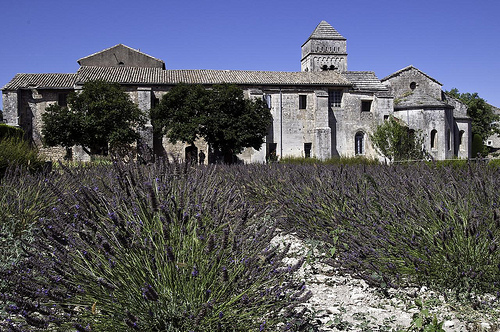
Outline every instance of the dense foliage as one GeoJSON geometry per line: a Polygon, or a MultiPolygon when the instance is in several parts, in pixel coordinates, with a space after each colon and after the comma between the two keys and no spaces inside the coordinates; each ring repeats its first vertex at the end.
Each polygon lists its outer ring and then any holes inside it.
{"type": "Polygon", "coordinates": [[[272,122],[272,117],[270,112],[263,100],[259,99],[252,100],[244,98],[243,91],[237,86],[228,84],[216,85],[209,89],[199,85],[179,84],[170,90],[162,99],[158,106],[151,111],[151,118],[156,131],[161,134],[166,135],[172,143],[180,141],[192,144],[198,139],[202,138],[208,143],[214,154],[224,157],[224,162],[231,162],[233,156],[241,152],[247,147],[260,148],[268,131],[269,126],[272,122]]]}
{"type": "Polygon", "coordinates": [[[402,123],[402,121],[392,116],[391,117],[376,127],[375,131],[370,136],[371,141],[378,152],[383,156],[389,159],[389,161],[418,160],[424,159],[425,152],[423,149],[423,137],[420,133],[412,131],[402,123]]]}
{"type": "Polygon", "coordinates": [[[268,200],[280,207],[279,213],[282,217],[282,226],[307,238],[313,237],[324,242],[329,254],[335,254],[330,263],[347,272],[365,279],[372,284],[382,287],[416,285],[427,285],[443,291],[452,290],[457,296],[488,292],[495,294],[499,291],[500,273],[500,252],[498,248],[500,237],[500,195],[497,189],[500,184],[500,169],[481,164],[466,164],[462,167],[435,167],[431,164],[423,163],[418,165],[384,166],[356,166],[344,167],[280,165],[264,171],[260,169],[249,170],[252,180],[246,185],[258,202],[268,200]]]}
{"type": "Polygon", "coordinates": [[[0,140],[4,139],[5,138],[17,138],[22,139],[24,136],[24,132],[21,128],[12,126],[2,123],[0,123],[0,140]]]}
{"type": "Polygon", "coordinates": [[[50,105],[42,116],[44,125],[42,131],[45,145],[54,146],[59,145],[68,148],[77,145],[82,146],[83,150],[90,155],[99,154],[106,154],[108,148],[121,150],[125,146],[135,142],[139,137],[138,128],[145,123],[145,117],[130,98],[127,93],[123,91],[119,84],[102,81],[90,81],[85,83],[81,92],[68,95],[68,106],[61,106],[57,104],[50,105]]]}
{"type": "Polygon", "coordinates": [[[305,258],[289,256],[288,246],[276,247],[271,244],[277,228],[284,232],[321,243],[325,261],[340,271],[363,279],[385,292],[390,287],[424,286],[471,303],[476,296],[488,293],[499,297],[500,277],[500,168],[495,164],[461,162],[457,163],[426,163],[384,166],[365,163],[305,164],[282,163],[252,165],[196,167],[158,162],[151,165],[116,164],[83,167],[44,175],[25,175],[21,181],[12,174],[3,179],[0,188],[0,256],[0,298],[5,312],[0,312],[0,328],[7,330],[146,331],[249,331],[304,330],[309,327],[307,314],[302,320],[299,306],[311,296],[294,275],[305,258]]]}
{"type": "Polygon", "coordinates": [[[17,168],[21,167],[34,172],[43,170],[45,162],[42,156],[39,154],[37,149],[31,146],[28,142],[23,139],[14,137],[10,137],[8,138],[0,139],[0,178],[6,173],[9,168],[17,168]]]}
{"type": "Polygon", "coordinates": [[[482,143],[490,136],[494,134],[500,135],[500,116],[494,113],[492,107],[482,98],[476,93],[460,93],[458,89],[455,88],[445,93],[451,96],[458,99],[468,107],[468,115],[471,119],[471,127],[472,135],[479,135],[481,139],[482,143]]]}
{"type": "Polygon", "coordinates": [[[120,165],[73,170],[57,179],[42,182],[56,198],[33,226],[32,238],[17,263],[2,270],[1,278],[4,282],[1,295],[7,305],[5,310],[13,316],[4,325],[3,330],[24,328],[48,330],[109,331],[230,331],[297,330],[304,324],[302,314],[295,311],[295,307],[310,297],[301,282],[294,279],[293,274],[303,263],[299,258],[293,265],[284,261],[288,247],[279,248],[269,243],[276,234],[274,224],[264,212],[247,204],[235,184],[228,183],[216,169],[192,172],[184,171],[176,165],[159,163],[149,167],[140,167],[120,165]]]}

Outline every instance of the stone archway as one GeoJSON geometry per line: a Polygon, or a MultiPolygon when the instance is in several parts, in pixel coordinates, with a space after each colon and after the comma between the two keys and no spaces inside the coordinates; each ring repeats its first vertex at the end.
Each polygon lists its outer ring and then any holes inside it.
{"type": "Polygon", "coordinates": [[[198,148],[193,144],[194,145],[187,146],[185,149],[185,160],[187,163],[196,164],[198,163],[198,148]]]}

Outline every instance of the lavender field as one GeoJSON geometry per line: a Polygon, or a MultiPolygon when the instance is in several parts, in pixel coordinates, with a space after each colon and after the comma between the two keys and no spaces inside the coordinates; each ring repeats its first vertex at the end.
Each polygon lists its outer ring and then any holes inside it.
{"type": "Polygon", "coordinates": [[[386,165],[363,164],[318,164],[220,165],[195,167],[185,164],[158,161],[151,165],[126,164],[90,165],[68,168],[61,166],[46,174],[17,174],[13,170],[1,181],[0,194],[1,330],[10,331],[277,331],[318,331],[314,315],[302,305],[312,296],[297,272],[307,257],[296,257],[291,265],[289,246],[277,247],[271,244],[276,235],[289,233],[306,241],[314,241],[324,254],[322,260],[343,273],[364,280],[384,293],[389,289],[425,286],[445,296],[470,304],[486,293],[498,299],[500,288],[500,208],[499,204],[500,168],[485,163],[386,165]]]}

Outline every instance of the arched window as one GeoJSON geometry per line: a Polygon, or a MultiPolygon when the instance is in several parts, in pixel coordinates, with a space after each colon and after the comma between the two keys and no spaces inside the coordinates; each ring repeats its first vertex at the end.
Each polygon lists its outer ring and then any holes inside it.
{"type": "Polygon", "coordinates": [[[459,133],[459,138],[458,136],[459,144],[459,148],[461,151],[465,150],[465,146],[463,141],[465,132],[462,129],[459,133]]]}
{"type": "Polygon", "coordinates": [[[355,155],[363,155],[365,154],[364,139],[364,133],[362,132],[357,132],[355,136],[355,155]]]}
{"type": "Polygon", "coordinates": [[[451,130],[449,129],[447,129],[446,146],[447,150],[451,150],[451,130]]]}
{"type": "Polygon", "coordinates": [[[435,129],[431,131],[431,137],[430,135],[431,143],[430,141],[431,149],[437,149],[437,129],[436,131],[435,129]]]}

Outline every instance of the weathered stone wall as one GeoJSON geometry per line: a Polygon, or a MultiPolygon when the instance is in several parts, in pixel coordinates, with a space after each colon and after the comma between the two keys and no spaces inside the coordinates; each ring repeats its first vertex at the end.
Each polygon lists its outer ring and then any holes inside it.
{"type": "Polygon", "coordinates": [[[384,82],[389,88],[392,93],[396,99],[414,90],[418,88],[421,93],[431,96],[437,100],[441,100],[441,85],[437,82],[431,79],[415,68],[411,68],[411,69],[403,71],[386,81],[384,82]]]}
{"type": "Polygon", "coordinates": [[[100,52],[79,60],[80,66],[91,66],[114,67],[120,66],[129,67],[145,67],[162,68],[165,63],[139,52],[124,46],[118,46],[102,52],[100,52]]]}
{"type": "Polygon", "coordinates": [[[15,126],[19,125],[18,104],[18,91],[3,91],[3,118],[4,122],[11,126],[15,126]]]}
{"type": "MultiPolygon", "coordinates": [[[[471,158],[472,135],[471,134],[471,124],[470,120],[462,120],[458,119],[460,120],[456,120],[455,141],[455,149],[456,153],[455,153],[458,158],[465,159],[471,158]]],[[[498,144],[500,145],[500,138],[498,144]]]]}
{"type": "Polygon", "coordinates": [[[416,109],[398,110],[394,112],[394,116],[400,119],[408,125],[410,129],[413,129],[420,132],[424,137],[424,147],[434,160],[450,159],[455,156],[455,124],[453,118],[453,113],[451,109],[444,108],[442,109],[416,109]],[[433,130],[436,130],[435,144],[433,149],[431,146],[431,134],[433,130]]]}
{"type": "Polygon", "coordinates": [[[340,156],[348,157],[352,157],[357,154],[356,147],[356,133],[363,133],[363,150],[362,155],[368,158],[379,158],[378,153],[372,145],[369,137],[378,124],[382,123],[384,116],[388,115],[392,113],[392,98],[378,97],[372,93],[365,92],[356,93],[352,92],[343,94],[342,108],[333,110],[336,123],[336,150],[340,156]],[[371,107],[370,111],[362,111],[361,105],[363,101],[371,101],[371,107]]]}

